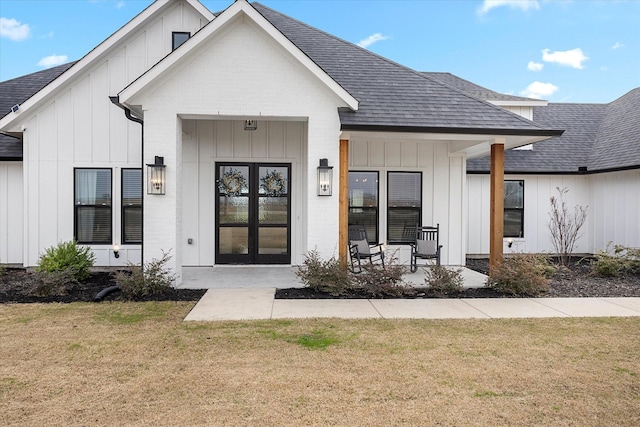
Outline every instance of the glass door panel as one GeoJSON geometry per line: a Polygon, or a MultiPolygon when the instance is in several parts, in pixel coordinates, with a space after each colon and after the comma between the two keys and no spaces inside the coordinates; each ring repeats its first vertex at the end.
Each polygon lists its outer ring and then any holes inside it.
{"type": "Polygon", "coordinates": [[[225,163],[217,163],[216,171],[216,264],[290,264],[290,164],[225,163]]]}

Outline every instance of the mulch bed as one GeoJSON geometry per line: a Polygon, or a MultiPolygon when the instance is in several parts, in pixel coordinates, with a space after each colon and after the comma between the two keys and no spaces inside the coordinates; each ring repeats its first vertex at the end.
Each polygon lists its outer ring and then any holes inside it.
{"type": "MultiPolygon", "coordinates": [[[[36,283],[36,275],[21,268],[8,268],[0,277],[0,303],[40,303],[59,302],[63,303],[78,302],[93,302],[97,294],[104,289],[116,284],[112,273],[106,272],[92,272],[89,278],[80,283],[70,286],[66,293],[62,295],[41,296],[33,294],[33,289],[36,283]]],[[[136,301],[198,301],[207,290],[177,289],[172,288],[164,292],[136,299],[136,301]]],[[[119,291],[106,296],[103,301],[123,300],[119,291]]]]}
{"type": "MultiPolygon", "coordinates": [[[[591,268],[588,260],[576,260],[568,269],[559,269],[552,279],[551,288],[543,297],[640,297],[640,276],[617,277],[599,277],[591,274],[591,268]]],[[[0,277],[0,303],[73,302],[92,302],[100,291],[115,284],[114,275],[108,272],[95,272],[86,280],[70,287],[64,295],[39,296],[32,293],[36,278],[34,274],[19,268],[8,268],[0,277]]],[[[371,297],[361,294],[353,294],[337,297],[327,293],[315,292],[307,288],[276,289],[275,299],[362,299],[371,297]]],[[[414,295],[404,296],[401,298],[491,298],[510,297],[487,288],[475,288],[451,295],[445,295],[419,291],[414,295]]],[[[198,301],[207,290],[177,289],[170,289],[165,292],[138,299],[136,301],[198,301]]],[[[467,259],[467,267],[485,274],[488,272],[488,261],[484,259],[467,259]]],[[[104,301],[122,300],[120,293],[116,292],[105,297],[104,301]]]]}

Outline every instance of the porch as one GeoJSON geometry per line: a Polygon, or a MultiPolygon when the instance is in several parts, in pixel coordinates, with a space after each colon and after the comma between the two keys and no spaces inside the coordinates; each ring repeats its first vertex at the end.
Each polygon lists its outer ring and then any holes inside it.
{"type": "MultiPolygon", "coordinates": [[[[178,287],[182,289],[263,289],[304,287],[296,276],[297,267],[291,266],[276,266],[260,265],[256,266],[238,265],[219,265],[212,267],[183,267],[183,281],[178,287]]],[[[483,287],[486,276],[482,274],[464,267],[461,273],[464,279],[464,286],[468,288],[483,287]]],[[[408,273],[403,276],[403,280],[416,286],[423,286],[424,275],[420,269],[415,273],[408,273]]]]}

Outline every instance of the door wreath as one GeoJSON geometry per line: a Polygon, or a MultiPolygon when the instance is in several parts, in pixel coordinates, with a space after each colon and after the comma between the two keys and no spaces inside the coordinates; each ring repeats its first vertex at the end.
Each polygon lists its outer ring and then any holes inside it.
{"type": "Polygon", "coordinates": [[[242,194],[243,190],[247,188],[247,184],[246,180],[244,176],[239,170],[231,168],[231,169],[223,173],[223,175],[219,181],[218,186],[219,192],[224,194],[227,197],[236,197],[242,194]]]}
{"type": "Polygon", "coordinates": [[[273,171],[268,171],[264,176],[260,178],[260,189],[263,190],[266,195],[272,197],[278,197],[286,194],[286,181],[283,177],[282,173],[274,169],[273,171]]]}

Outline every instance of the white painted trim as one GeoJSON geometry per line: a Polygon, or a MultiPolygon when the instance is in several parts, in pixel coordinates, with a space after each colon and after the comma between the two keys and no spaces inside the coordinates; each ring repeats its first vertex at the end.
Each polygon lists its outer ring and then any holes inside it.
{"type": "Polygon", "coordinates": [[[536,100],[534,99],[525,101],[523,100],[519,101],[511,100],[495,100],[487,99],[487,102],[497,106],[506,107],[525,107],[544,106],[548,106],[548,101],[544,100],[536,100]]]}
{"type": "Polygon", "coordinates": [[[189,44],[167,56],[157,64],[120,92],[119,97],[121,103],[127,103],[147,86],[176,64],[180,63],[182,59],[208,40],[213,37],[238,20],[247,18],[264,31],[314,75],[350,108],[354,111],[358,109],[358,101],[325,72],[260,14],[245,0],[239,0],[234,3],[200,31],[192,36],[189,44]]]}
{"type": "MultiPolygon", "coordinates": [[[[99,59],[107,54],[110,50],[131,33],[144,25],[173,4],[177,0],[156,0],[135,17],[92,50],[66,71],[53,81],[20,105],[20,110],[16,113],[10,112],[0,120],[0,129],[7,132],[21,132],[17,127],[21,116],[26,116],[30,109],[34,109],[55,94],[56,90],[73,80],[77,75],[94,65],[99,59]]],[[[209,11],[197,0],[183,0],[204,16],[204,18],[210,21],[214,18],[214,14],[209,11]]]]}

